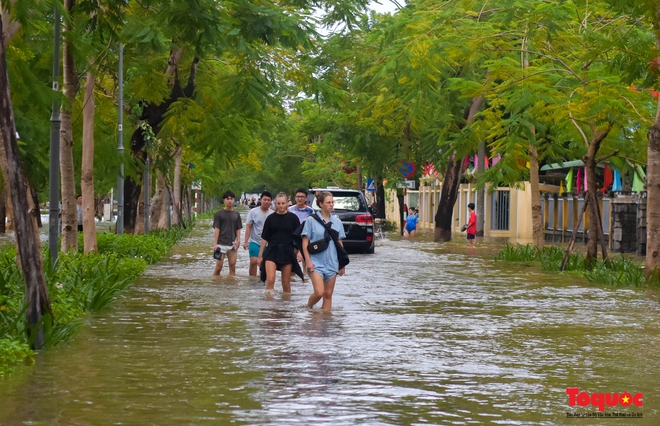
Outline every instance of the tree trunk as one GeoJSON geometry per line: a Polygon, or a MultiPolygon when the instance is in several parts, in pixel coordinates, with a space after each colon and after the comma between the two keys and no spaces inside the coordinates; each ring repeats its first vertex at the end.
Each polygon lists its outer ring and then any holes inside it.
{"type": "Polygon", "coordinates": [[[536,147],[531,143],[529,147],[530,161],[530,179],[531,201],[532,226],[533,234],[533,244],[540,248],[544,243],[544,234],[540,192],[539,183],[539,174],[538,153],[536,147]]]}
{"type": "MultiPolygon", "coordinates": [[[[656,114],[654,122],[648,132],[647,165],[647,232],[646,255],[646,277],[650,276],[660,269],[660,99],[656,106],[656,114]]],[[[654,10],[653,19],[656,41],[656,50],[660,48],[660,8],[654,10]]]]}
{"type": "Polygon", "coordinates": [[[36,213],[34,218],[36,227],[41,229],[42,225],[41,216],[38,197],[35,187],[28,181],[29,190],[30,196],[28,200],[29,206],[30,209],[34,209],[36,213]]]}
{"type": "Polygon", "coordinates": [[[404,199],[403,190],[398,189],[397,192],[397,198],[399,209],[400,228],[399,232],[400,231],[399,235],[403,235],[404,234],[405,222],[404,217],[405,213],[407,213],[404,208],[404,199]]]}
{"type": "MultiPolygon", "coordinates": [[[[485,224],[485,185],[481,185],[477,192],[476,214],[477,218],[477,236],[484,236],[485,224]]],[[[478,176],[482,176],[485,171],[486,153],[486,141],[484,140],[479,144],[478,160],[478,164],[475,166],[478,172],[478,176]]]]}
{"type": "Polygon", "coordinates": [[[95,110],[94,90],[95,80],[93,73],[90,70],[87,74],[83,104],[83,145],[81,175],[83,222],[84,253],[98,252],[96,232],[95,211],[96,204],[95,199],[93,170],[94,150],[94,132],[95,110]]]}
{"type": "MultiPolygon", "coordinates": [[[[443,183],[441,192],[441,196],[435,218],[436,226],[434,236],[434,242],[451,240],[453,224],[453,210],[457,197],[458,189],[460,182],[462,160],[456,158],[456,152],[454,152],[449,162],[443,183]]],[[[466,108],[464,115],[465,123],[461,125],[462,129],[473,123],[476,115],[485,100],[481,95],[472,99],[470,108],[466,108]]]]}
{"type": "Polygon", "coordinates": [[[375,180],[376,190],[377,205],[376,210],[376,218],[385,219],[386,217],[386,213],[385,192],[384,187],[382,183],[383,181],[382,177],[380,177],[375,180]]]}
{"type": "Polygon", "coordinates": [[[655,120],[648,132],[647,167],[647,234],[646,257],[646,275],[649,276],[660,269],[660,102],[655,120]]]}
{"type": "MultiPolygon", "coordinates": [[[[77,222],[76,192],[73,153],[73,137],[72,108],[80,85],[76,74],[71,42],[67,34],[71,29],[69,20],[63,19],[63,90],[66,100],[62,103],[61,118],[60,151],[61,187],[62,192],[61,209],[62,235],[61,248],[63,252],[77,250],[77,222]]],[[[67,13],[71,13],[75,0],[64,0],[64,6],[67,13]]]]}
{"type": "Polygon", "coordinates": [[[144,234],[144,214],[145,210],[144,195],[143,197],[144,191],[144,186],[140,186],[139,201],[137,207],[137,211],[135,219],[136,221],[133,233],[137,235],[144,234]]]}
{"type": "Polygon", "coordinates": [[[598,203],[596,173],[597,160],[596,158],[602,141],[610,132],[609,126],[607,130],[601,131],[595,131],[587,150],[587,154],[583,158],[587,179],[587,193],[585,196],[585,202],[589,201],[589,205],[587,210],[589,222],[587,253],[586,257],[587,265],[590,268],[597,259],[599,238],[599,228],[602,226],[598,203]]]}
{"type": "MultiPolygon", "coordinates": [[[[5,181],[5,185],[4,188],[6,192],[6,232],[14,232],[14,219],[11,196],[11,192],[9,187],[9,183],[5,181]]],[[[3,170],[7,170],[7,167],[3,167],[2,171],[3,170]]]]}
{"type": "Polygon", "coordinates": [[[435,225],[434,242],[445,241],[450,241],[452,236],[453,220],[453,211],[457,196],[461,173],[462,160],[456,160],[452,159],[449,164],[443,180],[440,199],[435,217],[435,225]]]}
{"type": "Polygon", "coordinates": [[[166,223],[161,227],[163,221],[164,223],[166,219],[165,208],[165,179],[162,173],[158,170],[154,169],[156,177],[155,191],[150,203],[151,208],[150,217],[150,231],[166,227],[166,223]]]}
{"type": "MultiPolygon", "coordinates": [[[[0,233],[5,235],[6,231],[7,201],[6,203],[7,197],[7,191],[5,186],[3,182],[2,188],[0,191],[0,233]]],[[[6,172],[2,174],[6,176],[6,172]]]]}
{"type": "Polygon", "coordinates": [[[5,182],[9,183],[15,218],[17,251],[25,282],[27,307],[26,315],[30,333],[34,339],[32,346],[37,349],[43,346],[44,342],[43,327],[39,326],[42,316],[47,313],[53,318],[45,280],[39,235],[35,223],[34,215],[39,214],[38,210],[30,210],[28,201],[29,188],[17,141],[7,70],[4,42],[4,30],[0,16],[0,137],[7,159],[7,171],[3,170],[5,182]]]}
{"type": "MultiPolygon", "coordinates": [[[[185,88],[181,86],[178,73],[178,66],[183,52],[182,48],[171,51],[166,74],[166,78],[172,78],[173,84],[169,99],[159,104],[148,103],[144,109],[141,118],[153,129],[153,134],[157,136],[160,130],[165,114],[173,102],[183,97],[190,98],[194,95],[196,74],[199,61],[198,56],[193,59],[187,84],[185,88]]],[[[125,233],[134,232],[136,225],[136,216],[141,190],[139,183],[129,176],[125,180],[125,233]]],[[[147,141],[143,132],[142,128],[138,128],[131,137],[131,156],[140,165],[144,164],[146,157],[145,147],[147,141]]]]}
{"type": "Polygon", "coordinates": [[[356,169],[357,171],[356,185],[356,189],[359,191],[363,191],[363,182],[362,169],[360,165],[358,165],[356,169]]]}
{"type": "Polygon", "coordinates": [[[178,214],[175,213],[172,217],[172,225],[177,226],[181,224],[180,219],[182,215],[181,192],[181,176],[182,154],[182,149],[179,145],[175,150],[174,161],[174,173],[172,185],[173,190],[173,194],[172,202],[174,207],[173,210],[178,211],[178,214]]]}
{"type": "Polygon", "coordinates": [[[186,187],[186,206],[187,218],[188,222],[192,221],[194,211],[193,213],[192,209],[193,208],[192,201],[192,192],[191,187],[186,187]]]}
{"type": "MultiPolygon", "coordinates": [[[[11,16],[7,9],[6,9],[0,5],[0,16],[4,30],[3,35],[3,41],[5,49],[8,46],[11,39],[18,32],[21,27],[20,21],[11,20],[11,16]]],[[[10,0],[10,4],[12,8],[15,6],[16,0],[10,0]]]]}

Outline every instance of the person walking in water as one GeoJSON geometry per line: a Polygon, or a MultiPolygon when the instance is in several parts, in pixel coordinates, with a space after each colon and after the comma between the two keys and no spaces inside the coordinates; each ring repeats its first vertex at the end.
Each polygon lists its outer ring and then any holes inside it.
{"type": "Polygon", "coordinates": [[[253,277],[257,275],[257,269],[263,229],[267,217],[274,212],[270,209],[272,201],[272,194],[265,190],[260,197],[260,204],[259,208],[255,208],[250,210],[247,215],[246,222],[245,240],[243,248],[249,252],[250,261],[249,272],[249,276],[253,277]]]}
{"type": "Polygon", "coordinates": [[[477,245],[476,244],[476,239],[477,227],[476,222],[477,220],[475,210],[474,212],[475,206],[473,202],[468,204],[469,217],[466,230],[468,243],[469,243],[473,246],[477,245]]]}
{"type": "MultiPolygon", "coordinates": [[[[295,192],[295,198],[296,204],[288,208],[288,210],[296,215],[299,219],[301,224],[304,223],[309,216],[315,212],[311,207],[306,204],[307,198],[307,191],[303,188],[298,188],[295,192]]],[[[301,247],[296,247],[298,250],[298,262],[302,262],[302,270],[305,271],[306,269],[306,265],[304,259],[302,255],[301,247]]],[[[303,283],[305,280],[303,277],[303,283]]]]}
{"type": "Polygon", "coordinates": [[[411,238],[413,238],[416,232],[418,219],[418,216],[415,211],[411,206],[408,210],[408,214],[406,220],[406,224],[404,234],[404,236],[408,236],[411,238]]]}
{"type": "Polygon", "coordinates": [[[264,224],[258,262],[262,268],[261,278],[266,281],[266,290],[274,290],[277,269],[281,271],[282,288],[285,293],[291,293],[291,277],[292,271],[303,279],[303,274],[297,261],[293,240],[293,234],[300,222],[297,216],[287,210],[288,204],[288,197],[283,193],[278,193],[275,199],[275,212],[267,217],[264,224]]]}
{"type": "Polygon", "coordinates": [[[215,213],[213,222],[214,232],[214,250],[219,248],[221,252],[220,259],[216,259],[216,263],[214,275],[219,275],[223,267],[225,254],[227,258],[229,266],[229,275],[235,275],[237,256],[237,250],[240,243],[240,237],[242,226],[240,215],[234,208],[235,196],[232,191],[226,191],[223,195],[224,208],[219,210],[215,213]]]}
{"type": "Polygon", "coordinates": [[[316,245],[315,242],[327,240],[325,225],[330,224],[330,227],[338,233],[337,242],[343,246],[342,241],[345,237],[343,226],[339,218],[330,215],[334,207],[334,200],[331,193],[323,191],[316,194],[316,202],[321,212],[306,220],[302,233],[302,250],[314,291],[310,296],[307,305],[310,309],[323,298],[322,307],[323,311],[330,311],[332,307],[332,299],[337,275],[344,275],[345,268],[340,269],[337,249],[333,240],[329,240],[326,249],[317,253],[311,254],[309,249],[316,245]]]}

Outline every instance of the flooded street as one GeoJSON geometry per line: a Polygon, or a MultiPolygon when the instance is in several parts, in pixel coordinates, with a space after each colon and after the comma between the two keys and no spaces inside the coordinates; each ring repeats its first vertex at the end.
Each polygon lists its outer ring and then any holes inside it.
{"type": "Polygon", "coordinates": [[[657,291],[606,288],[568,274],[542,272],[538,266],[492,261],[501,243],[483,243],[475,249],[467,247],[459,234],[455,242],[439,245],[423,233],[415,240],[379,240],[374,255],[353,255],[346,275],[337,279],[332,314],[305,308],[312,284],[294,281],[292,295],[266,294],[262,282],[247,278],[248,254],[240,248],[236,277],[228,277],[226,264],[221,277],[212,277],[212,229],[203,222],[160,263],[151,267],[122,298],[106,310],[89,317],[89,323],[72,343],[42,352],[33,366],[22,367],[0,382],[0,425],[75,425],[320,424],[333,425],[372,424],[402,425],[417,424],[610,424],[655,425],[660,423],[660,306],[657,291]],[[598,412],[597,407],[569,407],[566,387],[578,387],[589,392],[643,393],[644,406],[606,408],[611,411],[644,413],[641,419],[567,419],[566,412],[598,412]]]}

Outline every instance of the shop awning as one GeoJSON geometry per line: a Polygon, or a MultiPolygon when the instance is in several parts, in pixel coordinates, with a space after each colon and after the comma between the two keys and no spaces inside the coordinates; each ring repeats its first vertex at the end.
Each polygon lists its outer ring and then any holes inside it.
{"type": "Polygon", "coordinates": [[[568,161],[556,163],[545,165],[540,168],[541,171],[558,170],[563,169],[567,169],[575,167],[580,167],[584,166],[584,162],[581,160],[571,160],[573,161],[568,161]]]}

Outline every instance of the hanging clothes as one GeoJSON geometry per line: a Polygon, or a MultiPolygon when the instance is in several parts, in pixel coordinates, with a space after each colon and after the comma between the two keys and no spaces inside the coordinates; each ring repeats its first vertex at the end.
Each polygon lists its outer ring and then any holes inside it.
{"type": "Polygon", "coordinates": [[[572,191],[573,185],[573,168],[571,168],[568,173],[565,179],[566,181],[566,192],[570,193],[572,191]]]}
{"type": "Polygon", "coordinates": [[[576,180],[576,186],[577,194],[580,194],[581,192],[582,178],[582,168],[579,168],[577,173],[576,180]]]}
{"type": "Polygon", "coordinates": [[[645,178],[646,176],[641,166],[637,165],[634,171],[634,175],[632,189],[633,192],[643,192],[645,187],[645,178]]]}
{"type": "Polygon", "coordinates": [[[601,191],[604,195],[612,184],[613,180],[613,178],[612,172],[609,168],[607,164],[605,164],[604,169],[604,181],[602,189],[601,187],[601,191]]]}
{"type": "Polygon", "coordinates": [[[564,188],[563,181],[560,181],[560,186],[559,193],[560,195],[564,193],[565,193],[564,188]]]}
{"type": "Polygon", "coordinates": [[[613,172],[613,178],[612,191],[622,191],[622,189],[621,176],[619,171],[615,169],[613,172]]]}
{"type": "Polygon", "coordinates": [[[492,158],[491,165],[494,166],[500,161],[501,157],[501,156],[499,153],[498,155],[492,158]]]}

